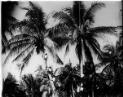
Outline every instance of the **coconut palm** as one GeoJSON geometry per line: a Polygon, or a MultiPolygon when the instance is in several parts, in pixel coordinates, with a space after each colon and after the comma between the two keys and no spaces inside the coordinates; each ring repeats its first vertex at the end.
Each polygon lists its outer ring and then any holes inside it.
{"type": "Polygon", "coordinates": [[[26,17],[27,15],[27,19],[25,19],[22,21],[18,22],[14,25],[13,25],[15,29],[21,31],[19,32],[22,32],[17,35],[12,37],[9,41],[10,52],[5,61],[6,64],[6,62],[10,56],[14,54],[18,54],[14,60],[12,61],[16,61],[22,57],[23,57],[23,65],[21,67],[21,71],[24,68],[25,64],[28,64],[29,60],[31,57],[34,51],[38,52],[37,53],[37,54],[41,53],[45,54],[46,48],[50,51],[51,55],[56,59],[58,63],[62,64],[62,62],[59,57],[55,52],[53,46],[52,47],[48,45],[47,39],[49,39],[50,40],[47,35],[45,24],[46,26],[46,23],[44,17],[45,17],[43,12],[42,9],[36,6],[31,2],[28,3],[30,4],[31,8],[22,8],[26,10],[27,10],[26,17]]]}
{"type": "Polygon", "coordinates": [[[94,39],[94,33],[90,33],[95,29],[89,30],[90,26],[94,23],[94,15],[96,11],[102,7],[104,7],[104,4],[102,3],[93,3],[89,9],[86,9],[84,4],[81,2],[75,1],[72,8],[66,8],[59,12],[57,12],[52,16],[60,21],[59,24],[52,28],[50,30],[52,29],[54,33],[49,33],[51,38],[59,45],[57,46],[62,46],[67,44],[66,49],[67,52],[69,48],[69,44],[74,42],[75,44],[76,42],[76,53],[78,57],[80,66],[81,66],[81,75],[82,73],[82,65],[86,64],[84,63],[81,62],[84,61],[84,57],[86,57],[87,60],[85,61],[93,61],[92,56],[90,50],[90,48],[92,48],[94,52],[100,56],[101,56],[100,47],[99,49],[99,44],[98,44],[96,39],[94,39]],[[55,32],[56,36],[55,38],[54,34],[55,32]]]}
{"type": "MultiPolygon", "coordinates": [[[[111,33],[115,31],[115,27],[96,27],[92,28],[92,24],[93,24],[95,20],[94,21],[95,12],[99,9],[105,6],[105,4],[104,3],[100,3],[98,2],[92,3],[91,7],[87,9],[83,3],[84,2],[75,1],[72,8],[66,8],[59,12],[54,13],[53,18],[55,18],[60,21],[59,22],[57,25],[50,29],[49,30],[49,35],[52,39],[57,45],[55,46],[60,47],[66,45],[66,52],[70,51],[69,50],[70,44],[76,43],[76,48],[75,48],[77,56],[78,56],[80,67],[80,73],[82,77],[83,71],[83,65],[86,65],[86,63],[90,63],[90,64],[92,68],[90,68],[92,72],[91,73],[93,76],[95,72],[95,71],[92,54],[92,50],[95,54],[97,54],[100,59],[104,58],[103,57],[103,54],[97,41],[95,38],[95,37],[99,36],[96,34],[103,33],[111,33]],[[52,32],[52,33],[50,32],[51,30],[52,32]]],[[[93,81],[94,83],[94,78],[93,81]]],[[[92,87],[94,87],[93,85],[92,87]]],[[[92,90],[94,90],[93,88],[92,90]]]]}

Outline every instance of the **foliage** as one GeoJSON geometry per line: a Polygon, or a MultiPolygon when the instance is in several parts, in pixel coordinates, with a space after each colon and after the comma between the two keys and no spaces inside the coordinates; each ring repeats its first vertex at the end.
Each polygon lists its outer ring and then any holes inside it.
{"type": "Polygon", "coordinates": [[[1,17],[2,18],[1,20],[2,26],[1,24],[2,27],[2,31],[1,32],[2,38],[1,36],[2,40],[1,43],[2,41],[2,53],[6,53],[6,52],[8,49],[7,44],[8,46],[8,42],[7,35],[8,35],[12,36],[13,34],[13,32],[12,32],[10,27],[11,25],[16,23],[18,21],[13,17],[12,16],[12,12],[14,8],[18,3],[19,2],[13,1],[15,2],[6,1],[8,2],[3,2],[1,3],[2,7],[1,12],[2,12],[1,17]]]}
{"type": "MultiPolygon", "coordinates": [[[[17,55],[13,62],[18,60],[22,57],[23,64],[21,66],[21,72],[27,63],[28,65],[29,60],[34,52],[35,50],[39,54],[41,53],[46,54],[46,47],[55,59],[57,63],[64,64],[56,53],[54,49],[60,49],[64,46],[66,46],[65,53],[69,52],[70,46],[71,45],[75,44],[76,47],[75,50],[80,64],[73,68],[71,63],[59,68],[54,72],[53,72],[52,68],[47,68],[45,69],[39,68],[38,73],[36,77],[32,76],[31,74],[23,76],[19,85],[11,74],[7,75],[9,76],[3,81],[3,91],[2,93],[3,97],[61,97],[115,97],[121,97],[123,96],[122,92],[123,88],[123,56],[122,58],[123,52],[122,48],[123,44],[123,36],[121,32],[119,40],[117,43],[116,48],[110,45],[104,46],[105,52],[101,51],[100,46],[98,42],[95,37],[99,37],[100,33],[106,34],[104,33],[112,34],[116,35],[115,31],[118,27],[103,27],[105,26],[91,28],[95,20],[94,17],[97,10],[105,6],[103,3],[96,2],[92,4],[90,8],[86,8],[83,2],[75,1],[72,8],[66,8],[54,14],[52,17],[59,20],[59,23],[55,26],[46,30],[46,26],[45,28],[47,22],[45,18],[45,15],[41,8],[38,7],[31,2],[29,2],[31,8],[22,8],[28,12],[26,14],[27,18],[22,21],[17,21],[15,19],[12,21],[16,21],[16,23],[14,23],[10,26],[11,30],[18,29],[21,33],[12,37],[7,43],[8,49],[9,47],[10,52],[5,61],[6,62],[12,55],[17,54],[17,55]],[[99,59],[100,59],[101,63],[105,65],[105,67],[101,73],[98,75],[95,70],[96,67],[93,61],[92,52],[97,54],[99,59]],[[49,46],[47,39],[53,42],[53,46],[49,46]],[[82,66],[84,65],[83,69],[84,77],[81,77],[82,72],[82,66]]],[[[48,60],[44,57],[45,61],[48,60]]],[[[4,39],[1,40],[4,41],[4,39]]]]}
{"type": "Polygon", "coordinates": [[[8,42],[9,49],[10,51],[4,63],[5,64],[9,58],[13,55],[17,54],[18,55],[14,58],[13,62],[19,60],[20,58],[24,58],[22,60],[23,64],[21,66],[21,72],[23,69],[28,63],[30,59],[34,52],[35,50],[37,53],[37,54],[41,53],[45,54],[46,48],[48,49],[52,56],[56,61],[58,63],[63,64],[63,63],[59,57],[54,50],[53,45],[52,47],[50,46],[49,45],[47,41],[48,41],[47,39],[51,40],[48,38],[46,30],[45,25],[46,25],[44,17],[44,13],[41,8],[40,8],[36,6],[31,2],[29,2],[29,3],[31,7],[30,9],[26,8],[23,8],[27,10],[28,10],[26,14],[26,15],[28,18],[23,20],[23,21],[18,22],[15,24],[13,24],[13,25],[16,30],[18,29],[21,33],[12,37],[8,42]]]}
{"type": "Polygon", "coordinates": [[[58,68],[55,73],[56,79],[55,84],[57,92],[58,90],[59,97],[79,97],[77,95],[79,94],[76,92],[80,92],[76,89],[78,89],[82,82],[82,78],[80,77],[79,72],[77,67],[71,67],[71,64],[68,64],[64,67],[58,68]]]}
{"type": "Polygon", "coordinates": [[[8,74],[7,78],[3,81],[3,85],[2,96],[5,97],[26,97],[25,92],[20,89],[19,86],[19,85],[14,77],[10,74],[8,74]]]}

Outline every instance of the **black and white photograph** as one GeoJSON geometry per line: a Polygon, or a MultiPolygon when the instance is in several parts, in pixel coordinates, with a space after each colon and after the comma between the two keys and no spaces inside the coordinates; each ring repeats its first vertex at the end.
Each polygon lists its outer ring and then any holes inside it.
{"type": "Polygon", "coordinates": [[[122,1],[113,1],[93,0],[87,1],[83,0],[77,1],[74,0],[72,1],[23,1],[0,1],[1,7],[1,33],[0,37],[1,43],[1,64],[1,81],[2,85],[1,93],[0,97],[123,97],[123,49],[122,14],[122,1]]]}

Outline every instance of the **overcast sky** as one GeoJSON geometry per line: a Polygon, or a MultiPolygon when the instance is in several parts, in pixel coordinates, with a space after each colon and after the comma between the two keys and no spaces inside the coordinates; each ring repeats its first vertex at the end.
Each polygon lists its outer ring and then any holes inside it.
{"type": "MultiPolygon", "coordinates": [[[[121,2],[119,1],[102,1],[106,4],[105,8],[103,8],[96,12],[95,16],[95,20],[96,20],[94,24],[94,26],[109,26],[107,25],[114,26],[121,25],[121,2]]],[[[46,14],[48,14],[52,12],[53,11],[57,11],[62,9],[66,7],[70,7],[72,6],[72,2],[70,1],[65,1],[67,2],[63,1],[45,1],[40,2],[34,2],[36,5],[41,7],[46,14]]],[[[15,17],[21,20],[23,19],[26,11],[25,11],[21,9],[17,6],[16,9],[13,14],[15,17]]],[[[20,2],[19,5],[21,7],[27,7],[28,5],[28,3],[26,2],[20,2]]],[[[85,4],[87,8],[90,7],[90,6],[92,2],[93,1],[89,2],[91,1],[84,1],[85,4]]]]}
{"type": "MultiPolygon", "coordinates": [[[[112,1],[114,2],[108,1],[103,3],[107,4],[106,5],[106,7],[101,9],[102,10],[97,11],[97,13],[95,15],[95,22],[93,26],[117,26],[121,25],[121,11],[120,13],[121,7],[121,2],[117,1],[112,1]]],[[[60,1],[58,2],[54,1],[50,2],[52,1],[45,2],[41,1],[43,2],[33,2],[37,5],[41,7],[42,7],[42,8],[46,15],[52,12],[53,11],[57,11],[62,9],[66,7],[70,7],[72,6],[72,2],[68,1],[66,2],[62,1],[61,3],[60,1]]],[[[41,55],[36,55],[38,54],[34,53],[33,57],[32,57],[28,67],[27,66],[24,70],[24,73],[34,73],[34,72],[38,66],[44,64],[44,60],[43,60],[41,55]]],[[[13,13],[13,16],[20,20],[24,19],[25,18],[25,14],[27,12],[23,10],[19,7],[26,7],[28,6],[27,2],[21,2],[20,1],[19,6],[16,7],[13,13]]],[[[7,73],[8,72],[12,72],[10,73],[14,74],[17,78],[19,74],[18,68],[16,64],[17,63],[11,63],[11,61],[9,61],[3,70],[3,75],[6,75],[7,73]]],[[[64,57],[63,54],[61,50],[60,54],[61,53],[60,56],[65,63],[68,63],[70,58],[73,64],[74,64],[78,63],[74,49],[74,45],[70,51],[70,53],[66,58],[62,58],[64,57]]],[[[56,65],[53,61],[52,57],[50,57],[47,59],[51,61],[48,61],[48,65],[49,64],[53,66],[56,67],[56,65]]],[[[87,7],[89,7],[90,6],[92,2],[85,1],[87,2],[84,2],[87,7]]],[[[115,43],[114,40],[111,42],[114,43],[115,43]]],[[[104,41],[101,41],[101,45],[103,42],[104,41]]],[[[110,39],[111,39],[115,39],[111,37],[110,39]]],[[[51,24],[52,26],[52,21],[51,24]]]]}

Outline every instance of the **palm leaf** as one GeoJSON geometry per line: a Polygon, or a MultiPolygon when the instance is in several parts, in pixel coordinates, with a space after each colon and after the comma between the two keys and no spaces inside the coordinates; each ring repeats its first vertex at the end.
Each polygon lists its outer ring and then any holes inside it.
{"type": "Polygon", "coordinates": [[[49,36],[50,38],[63,36],[67,35],[69,31],[73,30],[66,24],[59,23],[58,25],[57,23],[57,25],[53,27],[48,29],[47,32],[49,32],[49,36]]]}
{"type": "Polygon", "coordinates": [[[66,46],[65,53],[66,56],[69,51],[70,47],[69,41],[66,46]]]}
{"type": "Polygon", "coordinates": [[[9,44],[7,39],[5,35],[3,38],[2,36],[2,53],[5,53],[8,49],[9,48],[8,45],[9,44]]]}
{"type": "Polygon", "coordinates": [[[28,24],[24,26],[20,29],[22,34],[27,34],[31,36],[36,38],[37,37],[40,35],[44,35],[40,32],[40,34],[37,29],[38,28],[34,26],[33,27],[34,23],[28,23],[28,24]]]}
{"type": "Polygon", "coordinates": [[[62,64],[63,64],[62,60],[61,60],[57,54],[57,52],[56,54],[54,48],[52,48],[47,45],[45,45],[46,47],[49,51],[53,57],[56,61],[57,63],[62,64]]]}
{"type": "MultiPolygon", "coordinates": [[[[12,28],[11,30],[10,27],[11,26],[18,21],[13,17],[11,16],[6,15],[8,16],[4,16],[3,14],[2,19],[2,34],[1,32],[2,38],[2,53],[4,53],[9,49],[6,49],[8,44],[8,41],[7,36],[10,35],[8,36],[13,36],[12,28]]],[[[3,11],[4,15],[6,12],[4,13],[3,11]]],[[[9,3],[8,2],[8,4],[9,4],[9,3]]],[[[8,13],[7,12],[7,14],[8,14],[8,13]]]]}
{"type": "Polygon", "coordinates": [[[91,21],[90,22],[90,23],[94,23],[94,20],[95,12],[101,8],[105,6],[105,4],[104,3],[96,2],[94,3],[92,3],[91,7],[88,9],[84,17],[85,22],[87,20],[91,21]]]}
{"type": "Polygon", "coordinates": [[[82,41],[83,40],[79,39],[77,41],[76,49],[75,47],[76,53],[78,58],[80,63],[81,63],[82,55],[82,41]]]}
{"type": "Polygon", "coordinates": [[[89,45],[92,49],[95,54],[98,55],[99,59],[103,58],[102,57],[102,51],[100,50],[100,46],[96,39],[90,37],[90,38],[87,39],[87,41],[89,45]]]}
{"type": "Polygon", "coordinates": [[[107,26],[99,26],[101,27],[97,27],[91,28],[89,30],[90,34],[95,35],[99,33],[103,33],[107,34],[107,33],[116,35],[116,32],[115,34],[117,27],[107,26]]]}
{"type": "Polygon", "coordinates": [[[13,62],[16,61],[22,57],[31,49],[32,45],[30,45],[25,49],[18,55],[17,56],[13,61],[13,62]]]}
{"type": "Polygon", "coordinates": [[[24,19],[23,21],[17,22],[17,23],[13,25],[13,29],[19,28],[19,30],[20,30],[22,34],[28,34],[32,36],[38,34],[39,32],[39,28],[38,27],[33,21],[24,19]]]}
{"type": "Polygon", "coordinates": [[[40,31],[43,30],[44,32],[45,28],[45,24],[44,17],[44,11],[43,13],[42,9],[35,5],[31,2],[29,2],[29,3],[31,7],[30,11],[29,9],[27,13],[26,12],[26,16],[28,16],[31,21],[35,23],[38,27],[40,31]]]}
{"type": "Polygon", "coordinates": [[[23,61],[26,65],[29,61],[29,58],[30,60],[32,53],[33,55],[34,48],[33,46],[33,48],[23,60],[23,61]]]}
{"type": "Polygon", "coordinates": [[[69,41],[69,38],[65,37],[54,37],[52,40],[56,43],[56,47],[57,49],[61,48],[66,45],[69,41]]]}
{"type": "Polygon", "coordinates": [[[30,40],[34,40],[32,39],[35,38],[27,34],[21,34],[17,35],[13,37],[9,40],[9,44],[20,41],[28,39],[30,40]]]}
{"type": "Polygon", "coordinates": [[[89,48],[86,40],[83,40],[83,46],[85,54],[86,60],[93,62],[93,58],[91,53],[90,48],[89,48]]]}
{"type": "Polygon", "coordinates": [[[28,63],[34,51],[34,48],[32,48],[32,49],[27,55],[24,59],[23,57],[23,64],[21,68],[21,73],[24,68],[28,63]]]}
{"type": "Polygon", "coordinates": [[[20,45],[26,44],[29,45],[27,44],[32,44],[29,39],[24,39],[26,40],[23,40],[11,43],[12,44],[9,44],[10,49],[14,48],[20,45]]]}
{"type": "Polygon", "coordinates": [[[74,27],[74,22],[71,16],[70,16],[66,13],[65,13],[62,11],[58,12],[56,12],[53,16],[53,18],[55,18],[61,21],[59,22],[65,24],[66,24],[72,27],[74,27]]]}
{"type": "Polygon", "coordinates": [[[6,58],[4,62],[5,65],[6,63],[11,56],[17,54],[23,49],[29,45],[27,44],[23,44],[19,45],[15,47],[12,48],[6,58]]]}

